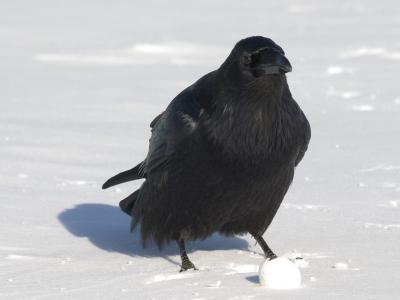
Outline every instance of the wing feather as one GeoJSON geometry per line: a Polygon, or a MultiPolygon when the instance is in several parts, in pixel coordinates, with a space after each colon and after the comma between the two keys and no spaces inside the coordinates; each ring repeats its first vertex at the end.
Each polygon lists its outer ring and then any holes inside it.
{"type": "Polygon", "coordinates": [[[189,138],[197,129],[201,108],[194,96],[189,87],[177,96],[171,103],[164,112],[153,121],[152,134],[149,143],[149,151],[144,166],[144,172],[147,174],[153,171],[164,167],[172,161],[177,150],[182,141],[189,138]]]}

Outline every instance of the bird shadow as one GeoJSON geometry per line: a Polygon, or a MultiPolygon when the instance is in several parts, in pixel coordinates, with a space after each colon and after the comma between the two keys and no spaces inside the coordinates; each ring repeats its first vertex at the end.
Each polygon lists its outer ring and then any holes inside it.
{"type": "MultiPolygon", "coordinates": [[[[160,250],[154,245],[150,245],[145,248],[142,247],[140,235],[137,231],[132,233],[130,231],[131,218],[122,212],[119,207],[104,204],[92,203],[84,203],[76,205],[72,208],[66,209],[59,214],[58,218],[61,223],[69,232],[78,237],[85,237],[94,245],[99,248],[109,252],[116,252],[132,256],[155,257],[162,257],[174,264],[180,264],[167,256],[179,254],[178,248],[174,242],[160,250]]],[[[237,237],[225,237],[218,234],[215,234],[204,240],[191,243],[187,247],[189,252],[194,251],[228,250],[233,249],[244,250],[248,250],[248,241],[237,237]]]]}

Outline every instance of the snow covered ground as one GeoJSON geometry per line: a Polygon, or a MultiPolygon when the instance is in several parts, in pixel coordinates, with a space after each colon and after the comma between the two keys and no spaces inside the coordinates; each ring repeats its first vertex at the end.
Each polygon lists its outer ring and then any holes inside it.
{"type": "Polygon", "coordinates": [[[397,1],[320,1],[316,0],[258,1],[140,1],[27,1],[1,0],[0,7],[0,294],[1,299],[365,299],[398,299],[400,295],[400,31],[400,6],[397,1]],[[129,233],[129,219],[117,207],[118,201],[138,186],[138,181],[102,192],[100,185],[110,176],[139,162],[146,153],[150,122],[178,92],[207,72],[218,67],[238,39],[257,34],[271,37],[285,49],[294,69],[288,76],[291,90],[312,123],[313,135],[309,151],[297,171],[293,185],[265,238],[278,254],[304,257],[303,284],[301,289],[279,291],[262,288],[258,285],[257,270],[262,261],[261,250],[249,236],[228,239],[219,236],[189,244],[189,255],[201,271],[178,273],[179,256],[175,244],[160,253],[156,248],[141,249],[137,236],[129,233]]]}

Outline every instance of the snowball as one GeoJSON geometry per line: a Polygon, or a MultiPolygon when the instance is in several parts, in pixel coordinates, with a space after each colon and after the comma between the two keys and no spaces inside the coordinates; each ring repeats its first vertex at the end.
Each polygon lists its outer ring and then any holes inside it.
{"type": "Polygon", "coordinates": [[[279,257],[272,260],[265,261],[260,265],[259,272],[259,276],[260,284],[268,288],[279,289],[287,289],[296,288],[300,287],[301,283],[301,274],[297,266],[293,263],[286,257],[279,257]]]}

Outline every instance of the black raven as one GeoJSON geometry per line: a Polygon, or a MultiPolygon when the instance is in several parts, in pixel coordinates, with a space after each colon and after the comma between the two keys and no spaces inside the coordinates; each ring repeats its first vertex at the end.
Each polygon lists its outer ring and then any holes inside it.
{"type": "Polygon", "coordinates": [[[311,134],[310,126],[305,116],[291,95],[285,73],[290,72],[292,68],[281,47],[269,38],[254,36],[239,41],[219,69],[205,75],[174,98],[167,108],[150,123],[152,133],[147,157],[135,167],[111,178],[103,185],[103,189],[128,181],[146,178],[140,188],[120,202],[121,209],[132,217],[132,230],[140,224],[143,247],[151,239],[160,247],[173,240],[179,244],[183,271],[195,267],[188,257],[185,248],[185,241],[205,238],[216,232],[229,236],[250,233],[261,246],[268,260],[276,257],[262,237],[275,215],[292,181],[295,168],[302,159],[307,149],[311,134]]]}

